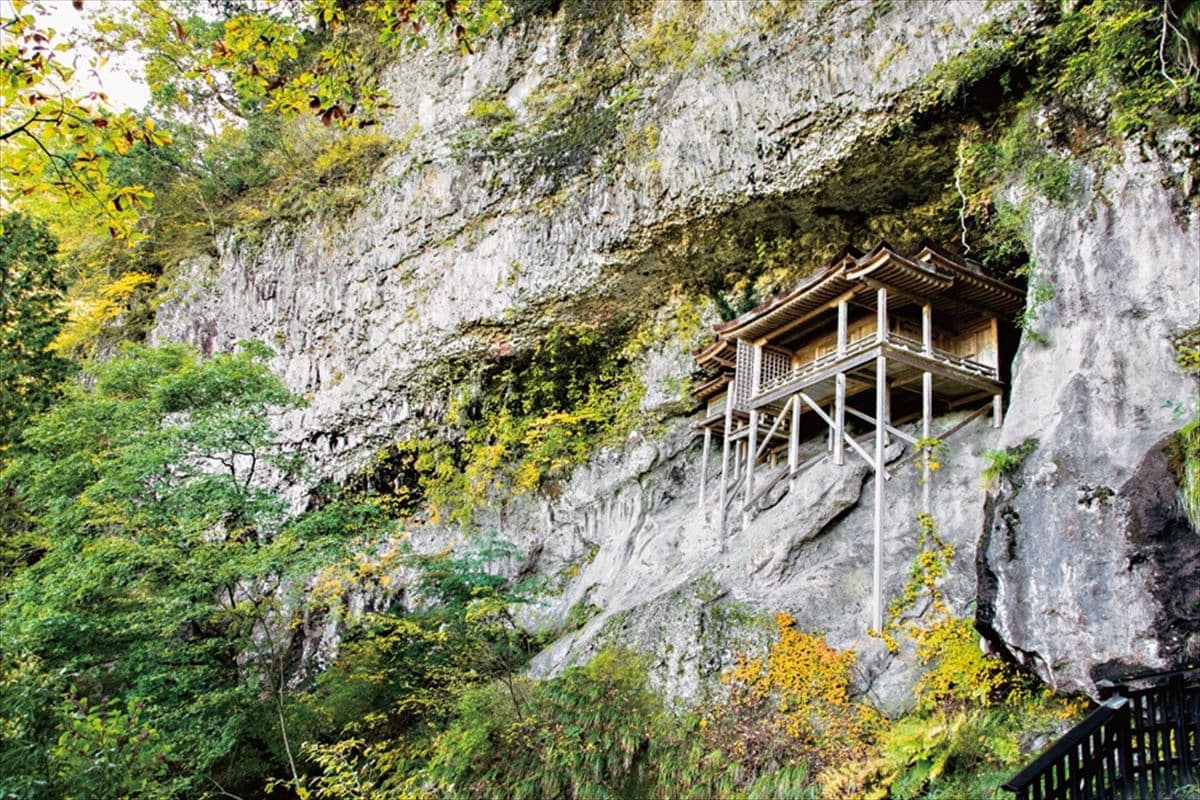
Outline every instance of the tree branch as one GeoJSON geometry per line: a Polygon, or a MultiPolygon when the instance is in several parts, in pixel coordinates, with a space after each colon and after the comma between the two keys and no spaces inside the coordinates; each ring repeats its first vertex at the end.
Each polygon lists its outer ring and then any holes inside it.
{"type": "Polygon", "coordinates": [[[1172,78],[1167,69],[1166,48],[1169,25],[1169,19],[1170,11],[1169,6],[1170,0],[1163,0],[1162,19],[1162,28],[1159,45],[1159,50],[1160,70],[1165,79],[1171,84],[1173,88],[1177,88],[1177,82],[1172,78]]]}

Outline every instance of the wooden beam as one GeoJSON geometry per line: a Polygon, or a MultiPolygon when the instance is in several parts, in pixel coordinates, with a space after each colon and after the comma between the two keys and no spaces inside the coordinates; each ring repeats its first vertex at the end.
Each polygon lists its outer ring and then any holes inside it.
{"type": "Polygon", "coordinates": [[[947,439],[970,423],[990,410],[990,406],[985,405],[970,414],[943,433],[939,434],[939,438],[943,440],[947,439]]]}
{"type": "Polygon", "coordinates": [[[835,399],[833,451],[834,463],[840,466],[844,464],[844,444],[846,393],[846,378],[844,372],[839,372],[835,377],[835,399]]]}
{"type": "Polygon", "coordinates": [[[753,350],[751,384],[751,396],[758,394],[761,383],[762,351],[763,349],[761,344],[754,344],[753,350]]]}
{"type": "Polygon", "coordinates": [[[837,312],[838,310],[837,328],[837,351],[839,358],[845,355],[848,333],[848,306],[847,301],[843,300],[838,303],[837,312]]]}
{"type": "MultiPolygon", "coordinates": [[[[931,437],[933,394],[932,373],[925,371],[922,375],[922,438],[928,441],[931,437]]],[[[922,510],[930,514],[931,476],[930,454],[926,452],[923,458],[922,497],[922,510]]]]}
{"type": "Polygon", "coordinates": [[[787,413],[787,407],[784,411],[776,416],[775,420],[764,436],[763,441],[755,455],[755,461],[768,446],[772,438],[781,424],[787,413]]]}
{"type": "MultiPolygon", "coordinates": [[[[819,416],[832,430],[834,426],[832,419],[829,414],[825,413],[809,396],[802,392],[797,395],[802,398],[807,405],[816,412],[819,416]]],[[[861,456],[868,465],[874,466],[874,462],[870,455],[864,449],[854,438],[844,434],[844,441],[849,444],[853,450],[861,456]]],[[[885,471],[884,474],[885,479],[890,479],[890,474],[885,471]]]]}
{"type": "MultiPolygon", "coordinates": [[[[778,341],[782,334],[789,332],[828,311],[837,307],[840,302],[848,302],[859,290],[856,288],[847,291],[796,319],[773,330],[769,336],[770,338],[778,341]]],[[[765,336],[762,341],[767,341],[765,336]]]]}
{"type": "Polygon", "coordinates": [[[922,305],[922,341],[925,354],[931,356],[933,355],[933,337],[932,314],[932,304],[927,302],[922,305]]]}
{"type": "MultiPolygon", "coordinates": [[[[835,427],[830,420],[836,415],[835,404],[831,401],[827,401],[829,404],[829,415],[820,415],[828,424],[828,432],[826,444],[826,454],[832,454],[834,447],[834,431],[835,427]]],[[[803,397],[803,392],[799,395],[803,397]]]]}
{"type": "Polygon", "coordinates": [[[922,390],[911,388],[912,385],[922,380],[923,372],[916,372],[902,379],[894,380],[891,384],[891,389],[896,390],[901,389],[914,392],[919,394],[922,390]]]}
{"type": "Polygon", "coordinates": [[[888,358],[913,367],[919,370],[932,372],[936,375],[954,380],[964,385],[983,390],[993,394],[1003,388],[998,381],[969,373],[960,369],[956,369],[937,360],[893,345],[885,345],[884,349],[888,358]]]}
{"type": "Polygon", "coordinates": [[[784,477],[788,475],[788,470],[786,467],[777,471],[766,480],[766,481],[750,499],[743,508],[743,513],[748,514],[752,511],[753,507],[784,477]]]}
{"type": "MultiPolygon", "coordinates": [[[[749,437],[749,425],[740,428],[731,436],[731,440],[736,441],[742,441],[749,437]]],[[[772,431],[772,437],[776,439],[781,439],[786,442],[786,434],[776,431],[772,431]]],[[[763,425],[760,423],[758,430],[760,436],[764,435],[763,425]]]]}
{"type": "Polygon", "coordinates": [[[698,504],[701,508],[705,505],[708,464],[710,456],[712,433],[711,428],[705,428],[704,432],[702,456],[700,468],[700,482],[698,504]]]}
{"type": "Polygon", "coordinates": [[[724,520],[727,497],[727,487],[732,425],[733,400],[731,392],[727,397],[722,450],[722,456],[719,498],[719,519],[720,533],[724,533],[724,520]]]}
{"type": "Polygon", "coordinates": [[[828,367],[812,374],[775,388],[752,401],[753,407],[760,408],[833,377],[840,372],[848,372],[873,361],[878,354],[878,347],[874,346],[868,349],[850,356],[842,362],[835,361],[828,367]]]}
{"type": "MultiPolygon", "coordinates": [[[[893,426],[889,423],[885,423],[884,427],[886,432],[896,436],[904,441],[914,445],[919,441],[914,437],[893,426]]],[[[872,425],[875,423],[875,418],[852,407],[847,406],[846,411],[852,415],[872,425]]]]}
{"type": "MultiPolygon", "coordinates": [[[[757,458],[756,445],[756,437],[758,425],[758,410],[752,409],[750,413],[750,431],[747,443],[747,452],[745,490],[746,505],[749,505],[754,489],[754,469],[757,458]]],[[[743,511],[743,530],[748,527],[750,520],[749,511],[743,511]]],[[[761,353],[761,348],[756,351],[761,353]]]]}
{"type": "Polygon", "coordinates": [[[882,418],[884,423],[885,431],[885,442],[890,443],[891,405],[891,400],[892,388],[890,380],[885,380],[884,389],[884,413],[882,418]]]}
{"type": "Polygon", "coordinates": [[[793,476],[797,473],[800,438],[801,400],[797,395],[791,398],[792,415],[789,433],[788,462],[789,474],[793,476]]]}
{"type": "Polygon", "coordinates": [[[977,402],[991,397],[991,393],[984,391],[980,391],[945,403],[948,411],[953,411],[968,405],[972,405],[977,402]]]}
{"type": "Polygon", "coordinates": [[[994,316],[990,321],[990,334],[992,342],[993,351],[995,355],[995,365],[998,377],[1000,375],[1000,364],[1001,366],[1000,349],[999,320],[994,316]]]}
{"type": "MultiPolygon", "coordinates": [[[[928,296],[884,284],[873,278],[866,277],[860,279],[868,286],[875,289],[885,288],[912,303],[919,306],[933,303],[932,299],[928,296]]],[[[997,312],[984,306],[952,296],[939,297],[942,306],[950,305],[959,307],[982,316],[997,317],[997,312]]]]}
{"type": "Polygon", "coordinates": [[[994,394],[992,399],[993,419],[993,428],[998,429],[1001,427],[1003,414],[1002,402],[1002,395],[999,393],[994,394]]]}
{"type": "Polygon", "coordinates": [[[876,341],[882,344],[886,342],[888,338],[888,321],[887,298],[888,289],[881,285],[877,290],[877,322],[876,341]]]}

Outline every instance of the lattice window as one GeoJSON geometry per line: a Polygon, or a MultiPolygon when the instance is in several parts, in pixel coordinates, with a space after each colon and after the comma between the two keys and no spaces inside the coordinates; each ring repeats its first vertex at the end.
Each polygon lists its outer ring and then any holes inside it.
{"type": "Polygon", "coordinates": [[[735,410],[748,410],[753,388],[753,377],[754,347],[748,343],[739,339],[736,348],[736,364],[733,390],[734,406],[735,410]]]}
{"type": "Polygon", "coordinates": [[[792,368],[790,354],[782,351],[764,348],[762,353],[761,372],[759,387],[760,392],[784,384],[791,376],[792,368]]]}

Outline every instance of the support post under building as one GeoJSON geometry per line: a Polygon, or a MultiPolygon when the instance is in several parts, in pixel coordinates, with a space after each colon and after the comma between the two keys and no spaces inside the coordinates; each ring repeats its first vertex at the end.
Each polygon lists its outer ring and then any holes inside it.
{"type": "MultiPolygon", "coordinates": [[[[883,628],[882,574],[883,545],[882,541],[885,428],[887,377],[887,358],[881,354],[876,359],[876,380],[874,477],[873,562],[872,629],[879,631],[883,628]]],[[[877,291],[877,343],[886,343],[888,336],[887,290],[881,287],[877,291]]]]}
{"type": "Polygon", "coordinates": [[[726,507],[727,503],[728,479],[731,442],[733,405],[734,401],[732,390],[726,394],[725,405],[721,474],[719,494],[719,511],[718,516],[720,529],[723,534],[726,507]]]}
{"type": "MultiPolygon", "coordinates": [[[[932,373],[927,370],[922,373],[922,438],[927,444],[931,437],[932,411],[932,373]]],[[[924,355],[933,358],[932,307],[928,302],[922,305],[922,342],[924,355]]],[[[922,485],[922,510],[926,513],[930,513],[931,481],[931,455],[927,449],[923,456],[922,485]]]]}
{"type": "Polygon", "coordinates": [[[798,394],[791,397],[791,419],[789,433],[788,463],[789,477],[795,478],[799,465],[799,455],[801,408],[801,400],[798,394]]]}

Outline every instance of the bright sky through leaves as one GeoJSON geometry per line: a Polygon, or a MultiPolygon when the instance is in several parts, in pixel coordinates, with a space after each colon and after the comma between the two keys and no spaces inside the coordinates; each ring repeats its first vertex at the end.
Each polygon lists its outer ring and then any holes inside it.
{"type": "MultiPolygon", "coordinates": [[[[141,58],[132,53],[108,54],[108,62],[93,68],[89,66],[98,56],[92,48],[81,44],[63,60],[75,60],[78,70],[72,82],[82,94],[93,91],[104,92],[108,97],[108,103],[114,110],[141,109],[149,99],[149,90],[143,79],[141,58]]],[[[76,10],[71,0],[42,0],[43,13],[34,5],[29,6],[26,13],[32,12],[38,15],[41,24],[76,42],[89,37],[92,16],[97,12],[125,4],[125,0],[84,0],[82,11],[76,10]],[[70,36],[72,30],[78,30],[84,36],[70,36]]],[[[8,17],[13,15],[12,0],[0,0],[0,17],[8,17]]]]}

